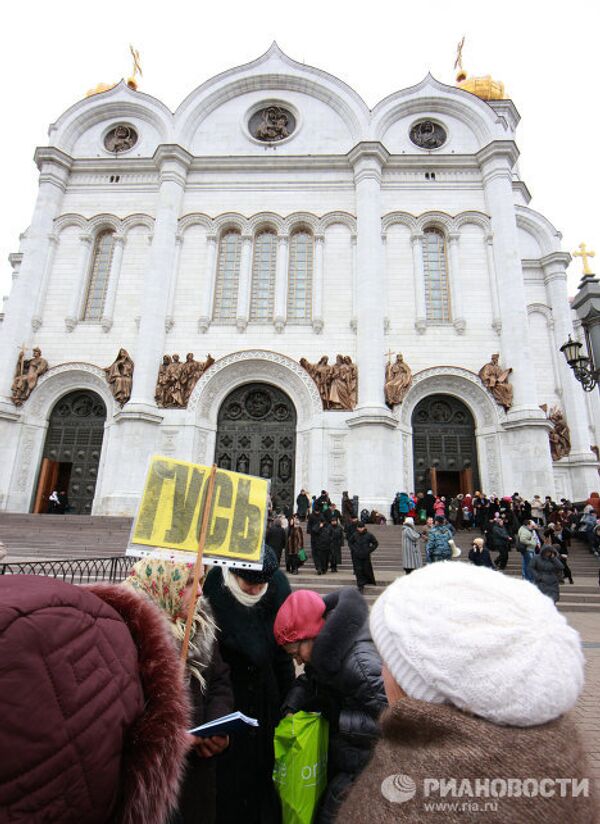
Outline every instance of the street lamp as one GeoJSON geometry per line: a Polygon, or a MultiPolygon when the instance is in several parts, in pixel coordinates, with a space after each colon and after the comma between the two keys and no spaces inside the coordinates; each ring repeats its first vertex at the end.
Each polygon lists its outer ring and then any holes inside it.
{"type": "Polygon", "coordinates": [[[570,335],[567,341],[559,349],[564,355],[568,365],[573,371],[575,378],[582,384],[584,391],[589,392],[593,390],[597,385],[600,377],[600,370],[594,368],[590,361],[589,357],[580,354],[583,344],[577,340],[573,341],[570,335]]]}

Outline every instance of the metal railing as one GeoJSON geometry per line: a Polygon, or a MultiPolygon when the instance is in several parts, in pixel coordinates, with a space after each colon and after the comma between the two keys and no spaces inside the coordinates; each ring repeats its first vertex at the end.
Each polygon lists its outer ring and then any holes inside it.
{"type": "Polygon", "coordinates": [[[72,584],[86,584],[100,582],[116,583],[125,579],[128,575],[135,560],[129,557],[119,556],[118,557],[36,561],[28,561],[16,563],[0,563],[0,575],[29,574],[57,578],[72,584]]]}

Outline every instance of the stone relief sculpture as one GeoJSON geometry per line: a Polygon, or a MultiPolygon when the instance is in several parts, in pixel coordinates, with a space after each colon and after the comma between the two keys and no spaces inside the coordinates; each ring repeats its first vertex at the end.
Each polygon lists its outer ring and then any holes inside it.
{"type": "Polygon", "coordinates": [[[17,406],[21,406],[29,397],[36,386],[39,379],[48,369],[48,362],[42,356],[41,348],[35,347],[33,350],[33,357],[29,359],[25,359],[25,351],[23,347],[18,357],[14,378],[11,389],[13,403],[17,406]]]}
{"type": "Polygon", "coordinates": [[[513,388],[508,382],[508,378],[513,368],[502,369],[498,362],[499,358],[499,354],[492,354],[490,362],[484,365],[479,372],[479,377],[486,388],[490,391],[497,403],[507,411],[511,408],[513,400],[513,388]]]}
{"type": "Polygon", "coordinates": [[[281,140],[289,136],[290,132],[289,126],[291,117],[289,112],[281,107],[277,106],[271,106],[264,109],[259,112],[260,121],[255,130],[255,137],[260,140],[269,142],[281,140]]]}
{"type": "MultiPolygon", "coordinates": [[[[549,433],[549,440],[552,460],[557,461],[569,455],[571,450],[571,445],[570,430],[567,424],[562,411],[558,406],[553,406],[548,414],[548,419],[553,423],[553,428],[549,433]]],[[[541,407],[546,411],[545,404],[541,407]]]]}
{"type": "Polygon", "coordinates": [[[317,386],[322,401],[323,409],[331,409],[352,410],[356,406],[358,377],[357,368],[350,356],[337,355],[335,364],[330,366],[327,356],[322,356],[316,364],[310,363],[304,358],[299,359],[301,365],[311,376],[317,386]]]}
{"type": "Polygon", "coordinates": [[[164,408],[185,408],[197,382],[202,375],[215,361],[209,353],[205,361],[194,361],[194,354],[190,352],[186,357],[186,361],[181,364],[179,354],[163,355],[163,361],[159,369],[155,393],[155,399],[158,406],[164,408]]]}
{"type": "Polygon", "coordinates": [[[395,363],[387,363],[386,369],[384,390],[386,403],[391,407],[402,402],[412,383],[412,372],[409,366],[404,362],[402,354],[397,354],[395,363]]]}
{"type": "Polygon", "coordinates": [[[131,394],[134,364],[127,351],[121,347],[114,362],[109,367],[103,368],[112,393],[116,401],[122,406],[129,401],[131,394]]]}

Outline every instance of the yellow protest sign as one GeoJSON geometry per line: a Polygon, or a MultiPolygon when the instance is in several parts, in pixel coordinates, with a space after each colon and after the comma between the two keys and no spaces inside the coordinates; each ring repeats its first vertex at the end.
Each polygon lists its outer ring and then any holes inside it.
{"type": "MultiPolygon", "coordinates": [[[[208,490],[211,467],[186,462],[165,457],[154,456],[151,460],[143,494],[127,551],[129,555],[158,554],[176,559],[194,560],[192,556],[198,552],[200,528],[208,490]]],[[[217,468],[209,513],[206,539],[204,543],[204,559],[206,563],[223,563],[227,565],[260,566],[267,515],[268,480],[217,468]]]]}

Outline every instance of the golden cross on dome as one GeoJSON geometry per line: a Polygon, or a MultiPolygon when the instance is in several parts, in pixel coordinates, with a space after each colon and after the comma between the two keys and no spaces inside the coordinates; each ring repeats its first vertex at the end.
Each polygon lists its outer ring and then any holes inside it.
{"type": "Polygon", "coordinates": [[[143,77],[143,73],[141,68],[139,51],[137,50],[130,44],[129,48],[133,59],[133,67],[132,76],[135,80],[136,73],[143,77]]]}
{"type": "Polygon", "coordinates": [[[462,56],[462,52],[465,42],[465,36],[463,36],[461,40],[457,46],[457,54],[456,59],[454,65],[454,69],[458,68],[461,73],[463,72],[462,56]]]}
{"type": "Polygon", "coordinates": [[[595,251],[588,251],[584,242],[583,242],[579,244],[580,251],[573,252],[573,257],[582,257],[583,269],[583,275],[589,275],[593,274],[587,259],[595,257],[595,251]]]}

